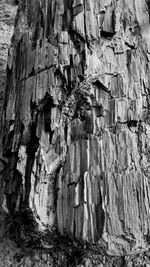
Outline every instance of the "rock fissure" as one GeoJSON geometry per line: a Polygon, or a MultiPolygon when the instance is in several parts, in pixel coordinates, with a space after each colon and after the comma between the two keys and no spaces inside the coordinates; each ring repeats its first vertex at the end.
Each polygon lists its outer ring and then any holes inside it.
{"type": "MultiPolygon", "coordinates": [[[[15,25],[15,29],[9,53],[7,68],[7,78],[4,109],[3,114],[3,156],[8,163],[5,169],[7,176],[5,183],[5,190],[7,209],[13,214],[29,208],[40,226],[52,231],[57,230],[63,237],[69,237],[74,242],[99,246],[108,254],[121,256],[131,254],[147,247],[147,242],[145,236],[149,236],[149,213],[150,209],[149,192],[149,167],[150,163],[149,148],[150,135],[149,118],[149,40],[143,25],[147,25],[149,32],[149,14],[147,10],[147,1],[136,0],[106,1],[87,1],[33,1],[20,2],[15,25]]],[[[122,257],[122,266],[126,263],[122,257]]]]}

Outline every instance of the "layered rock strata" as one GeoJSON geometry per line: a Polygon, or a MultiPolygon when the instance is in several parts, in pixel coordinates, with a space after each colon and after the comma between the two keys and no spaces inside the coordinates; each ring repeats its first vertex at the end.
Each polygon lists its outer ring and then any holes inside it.
{"type": "Polygon", "coordinates": [[[3,115],[3,155],[6,160],[6,167],[4,172],[5,184],[6,205],[11,214],[30,207],[40,226],[51,230],[56,228],[59,233],[83,244],[89,243],[105,250],[111,255],[125,255],[145,249],[148,245],[150,226],[150,187],[149,183],[150,157],[150,118],[149,101],[150,47],[149,1],[141,0],[73,0],[25,0],[20,3],[15,23],[15,29],[8,55],[6,94],[3,115]]]}

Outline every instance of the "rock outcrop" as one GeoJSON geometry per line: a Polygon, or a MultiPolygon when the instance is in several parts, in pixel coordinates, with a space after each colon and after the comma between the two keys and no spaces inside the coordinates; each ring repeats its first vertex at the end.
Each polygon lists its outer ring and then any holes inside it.
{"type": "Polygon", "coordinates": [[[12,0],[1,0],[0,5],[0,116],[1,116],[4,98],[5,73],[7,61],[7,57],[8,49],[10,45],[11,37],[13,33],[14,18],[15,18],[17,8],[16,1],[12,0]]]}
{"type": "MultiPolygon", "coordinates": [[[[17,9],[17,4],[15,0],[1,0],[0,3],[0,134],[1,132],[1,120],[3,107],[4,101],[5,81],[5,74],[6,70],[7,60],[8,49],[10,45],[14,27],[14,21],[17,9]]],[[[2,203],[1,199],[3,198],[2,179],[1,175],[4,167],[4,162],[2,159],[2,145],[1,134],[0,136],[0,204],[2,203]]]]}
{"type": "Polygon", "coordinates": [[[45,0],[25,0],[20,3],[15,23],[15,29],[8,55],[6,94],[3,113],[3,156],[7,162],[3,175],[5,179],[5,204],[11,214],[30,208],[40,226],[52,230],[56,228],[61,235],[66,236],[82,244],[91,244],[100,250],[104,250],[111,255],[125,255],[135,253],[147,248],[149,244],[150,218],[150,113],[150,101],[149,97],[150,83],[150,40],[149,36],[150,30],[149,18],[150,2],[145,0],[45,0]]]}

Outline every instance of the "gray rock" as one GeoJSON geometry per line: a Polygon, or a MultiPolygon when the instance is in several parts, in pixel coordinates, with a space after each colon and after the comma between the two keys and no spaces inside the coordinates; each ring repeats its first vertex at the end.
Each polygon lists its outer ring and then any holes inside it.
{"type": "Polygon", "coordinates": [[[150,29],[148,8],[146,0],[96,1],[41,1],[33,0],[20,3],[20,7],[16,17],[14,34],[9,52],[3,123],[3,153],[8,162],[5,174],[5,192],[7,203],[7,207],[12,214],[24,208],[30,208],[39,224],[41,231],[44,227],[52,230],[56,227],[60,234],[82,243],[94,244],[98,248],[102,244],[103,249],[110,255],[130,255],[146,249],[148,245],[150,226],[149,220],[150,214],[150,188],[149,184],[150,156],[149,142],[150,138],[149,101],[149,49],[150,45],[149,34],[150,29]]]}

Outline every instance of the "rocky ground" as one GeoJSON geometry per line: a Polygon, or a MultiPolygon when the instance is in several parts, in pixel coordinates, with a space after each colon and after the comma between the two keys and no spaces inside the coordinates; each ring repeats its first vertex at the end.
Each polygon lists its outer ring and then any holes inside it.
{"type": "Polygon", "coordinates": [[[48,233],[44,236],[37,232],[36,228],[34,223],[32,221],[28,226],[24,218],[19,215],[13,221],[7,214],[1,213],[0,216],[0,267],[49,267],[47,266],[56,267],[101,267],[150,267],[150,250],[144,251],[139,254],[133,255],[128,255],[120,257],[114,256],[108,256],[101,248],[99,251],[94,248],[86,246],[73,242],[67,238],[63,238],[55,234],[48,233]]]}

